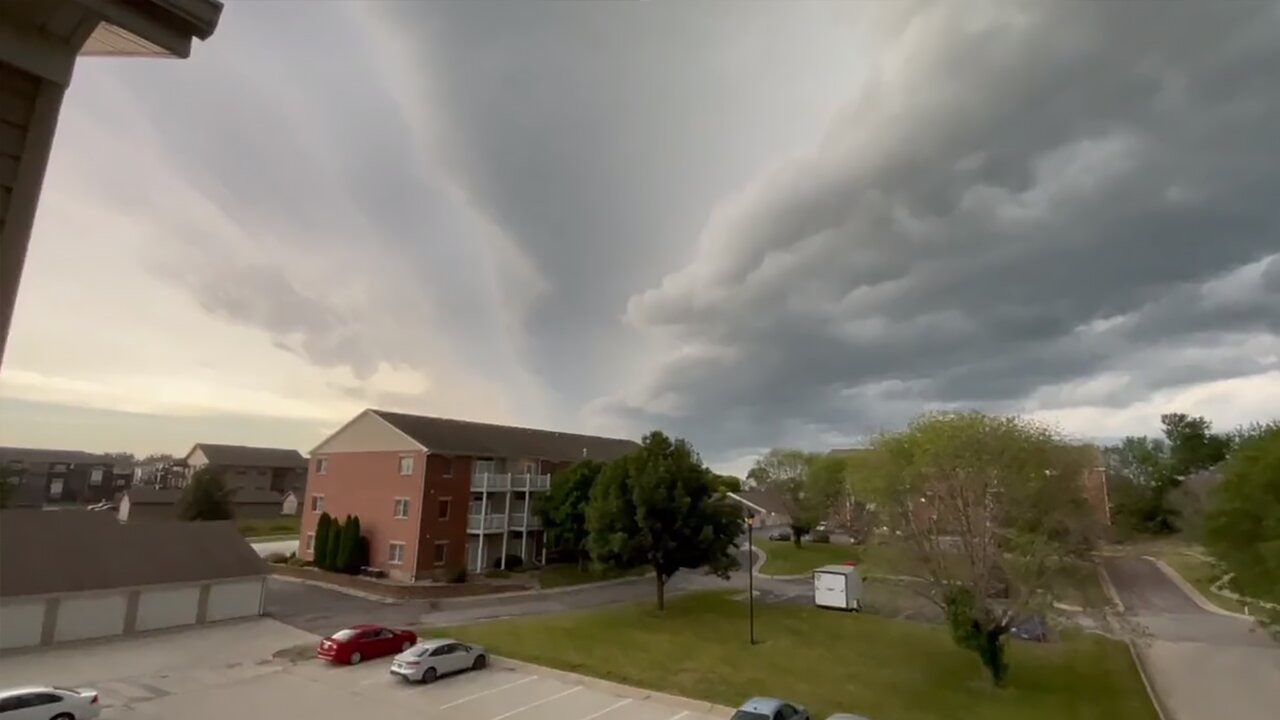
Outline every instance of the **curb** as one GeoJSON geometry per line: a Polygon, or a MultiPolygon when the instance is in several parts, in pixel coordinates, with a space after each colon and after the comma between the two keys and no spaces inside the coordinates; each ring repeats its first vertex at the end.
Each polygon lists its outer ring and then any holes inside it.
{"type": "Polygon", "coordinates": [[[1126,642],[1145,689],[1160,720],[1168,720],[1173,716],[1166,709],[1156,692],[1146,669],[1140,652],[1130,637],[1126,642]]]}
{"type": "Polygon", "coordinates": [[[319,587],[387,605],[398,605],[403,603],[404,601],[358,590],[339,585],[319,581],[272,573],[269,578],[319,587]]]}
{"type": "Polygon", "coordinates": [[[1117,591],[1101,561],[1095,564],[1100,582],[1106,595],[1118,612],[1125,613],[1126,609],[1123,603],[1119,598],[1117,591]]]}
{"type": "Polygon", "coordinates": [[[455,604],[465,604],[498,599],[538,597],[553,596],[591,589],[624,584],[648,579],[652,579],[653,572],[647,572],[643,575],[633,576],[547,589],[535,589],[501,593],[437,599],[430,601],[442,608],[455,604]]]}
{"type": "Polygon", "coordinates": [[[491,656],[493,666],[512,669],[600,690],[622,697],[639,700],[647,700],[656,702],[689,712],[703,713],[728,718],[736,711],[732,708],[708,702],[636,687],[598,678],[499,656],[491,656]]]}
{"type": "Polygon", "coordinates": [[[1257,618],[1251,616],[1230,611],[1219,607],[1211,602],[1175,570],[1160,559],[1152,556],[1143,555],[1144,559],[1151,561],[1194,602],[1205,611],[1225,616],[1253,621],[1257,618]]]}

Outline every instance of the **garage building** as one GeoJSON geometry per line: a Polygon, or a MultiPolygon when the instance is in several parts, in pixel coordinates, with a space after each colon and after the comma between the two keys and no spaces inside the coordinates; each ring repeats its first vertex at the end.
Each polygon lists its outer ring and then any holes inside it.
{"type": "Polygon", "coordinates": [[[0,514],[0,650],[111,636],[262,615],[267,571],[265,563],[241,536],[232,522],[180,522],[118,523],[111,513],[68,511],[7,511],[0,514]]]}

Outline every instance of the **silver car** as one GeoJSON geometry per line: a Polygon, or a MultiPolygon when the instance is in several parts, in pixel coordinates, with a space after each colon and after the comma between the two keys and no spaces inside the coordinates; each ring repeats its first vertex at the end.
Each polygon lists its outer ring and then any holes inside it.
{"type": "Polygon", "coordinates": [[[90,720],[99,716],[101,708],[98,692],[87,688],[71,689],[49,686],[9,688],[0,690],[0,715],[6,720],[74,720],[90,720]]]}
{"type": "Polygon", "coordinates": [[[410,681],[429,683],[442,676],[470,669],[477,670],[485,668],[488,660],[484,647],[469,645],[450,639],[433,639],[422,641],[405,651],[395,656],[389,672],[410,681]]]}

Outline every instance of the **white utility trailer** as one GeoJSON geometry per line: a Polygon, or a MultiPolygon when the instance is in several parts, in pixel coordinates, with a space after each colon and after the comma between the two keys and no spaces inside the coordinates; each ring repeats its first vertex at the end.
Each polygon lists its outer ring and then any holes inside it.
{"type": "Polygon", "coordinates": [[[855,565],[827,565],[813,571],[814,593],[814,604],[819,607],[850,611],[860,611],[862,607],[862,581],[855,565]]]}

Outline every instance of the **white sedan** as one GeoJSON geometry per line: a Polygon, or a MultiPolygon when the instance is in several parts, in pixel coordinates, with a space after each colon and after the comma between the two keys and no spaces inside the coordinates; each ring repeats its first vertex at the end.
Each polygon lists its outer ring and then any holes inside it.
{"type": "Polygon", "coordinates": [[[449,639],[433,639],[420,642],[409,649],[395,656],[390,669],[391,674],[399,676],[406,680],[427,683],[435,681],[438,677],[466,670],[479,670],[486,667],[488,658],[484,648],[473,645],[468,645],[449,639]]]}
{"type": "Polygon", "coordinates": [[[101,709],[98,692],[84,688],[74,690],[49,686],[33,686],[0,690],[0,715],[5,720],[90,720],[99,716],[101,709]]]}

